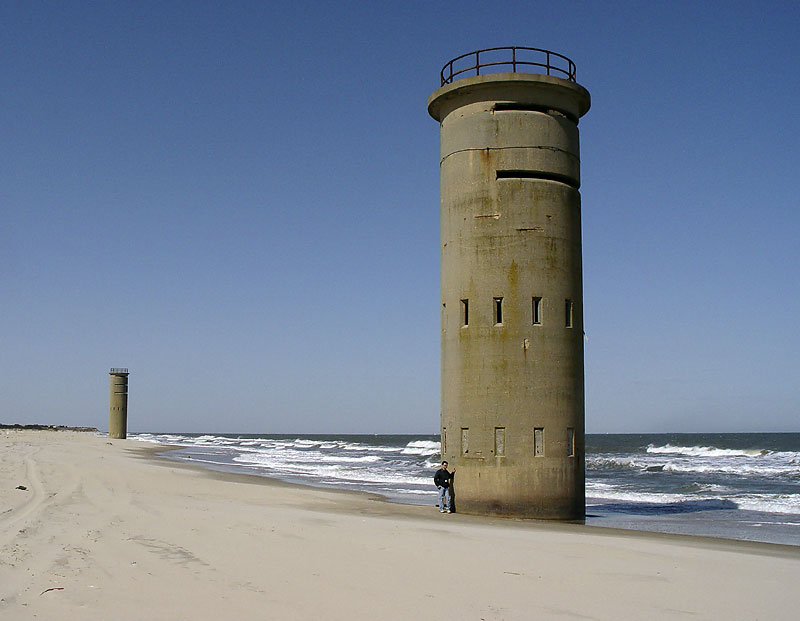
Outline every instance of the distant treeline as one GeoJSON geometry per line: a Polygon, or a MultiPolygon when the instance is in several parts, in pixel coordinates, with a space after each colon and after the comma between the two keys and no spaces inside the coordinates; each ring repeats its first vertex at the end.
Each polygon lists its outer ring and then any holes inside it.
{"type": "Polygon", "coordinates": [[[9,425],[0,423],[0,429],[34,430],[68,431],[89,432],[98,432],[99,430],[94,427],[77,427],[57,425],[45,425],[35,424],[25,425],[15,424],[9,425]]]}

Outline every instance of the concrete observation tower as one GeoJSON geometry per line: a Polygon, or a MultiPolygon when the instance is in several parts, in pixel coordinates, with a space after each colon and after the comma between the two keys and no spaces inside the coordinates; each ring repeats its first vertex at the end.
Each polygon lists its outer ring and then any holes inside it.
{"type": "Polygon", "coordinates": [[[554,519],[581,519],[585,513],[584,450],[584,391],[580,169],[578,121],[590,108],[590,94],[576,82],[575,63],[560,54],[535,48],[505,47],[474,51],[449,61],[441,71],[441,87],[428,98],[428,113],[441,124],[441,258],[442,454],[457,471],[454,483],[455,504],[461,512],[554,519]]]}
{"type": "Polygon", "coordinates": [[[126,439],[127,435],[127,414],[128,392],[128,380],[129,372],[127,368],[111,368],[109,373],[110,379],[109,425],[109,438],[126,439]]]}

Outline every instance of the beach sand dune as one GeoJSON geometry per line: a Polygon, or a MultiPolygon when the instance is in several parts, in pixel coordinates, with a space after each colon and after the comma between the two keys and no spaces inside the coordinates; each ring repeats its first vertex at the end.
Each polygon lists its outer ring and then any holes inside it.
{"type": "Polygon", "coordinates": [[[439,514],[433,507],[397,506],[366,495],[293,486],[261,478],[205,471],[155,457],[151,447],[82,432],[0,432],[0,619],[411,619],[658,619],[691,617],[705,619],[795,619],[800,608],[800,548],[590,528],[580,525],[540,523],[439,514]]]}

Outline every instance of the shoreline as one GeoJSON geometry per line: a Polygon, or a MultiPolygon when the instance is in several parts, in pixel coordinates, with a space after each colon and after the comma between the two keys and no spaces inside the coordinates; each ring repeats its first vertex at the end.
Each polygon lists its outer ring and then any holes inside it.
{"type": "MultiPolygon", "coordinates": [[[[676,537],[686,537],[692,540],[700,538],[713,541],[775,546],[783,546],[800,550],[800,544],[731,537],[716,534],[672,532],[668,530],[659,530],[640,527],[659,518],[641,518],[637,520],[615,515],[591,515],[587,513],[588,520],[607,521],[611,524],[589,523],[586,519],[572,522],[540,520],[519,518],[507,518],[500,516],[469,516],[476,519],[498,520],[502,523],[512,523],[551,525],[575,525],[589,528],[616,531],[623,533],[638,533],[676,537]],[[635,522],[635,526],[626,527],[617,525],[621,521],[635,522]]],[[[147,442],[141,447],[152,451],[153,455],[173,463],[195,468],[200,471],[264,479],[283,485],[296,486],[302,489],[328,490],[350,494],[363,494],[375,500],[385,502],[394,507],[409,506],[425,508],[434,506],[413,502],[404,502],[388,495],[363,490],[345,489],[331,485],[317,485],[301,482],[287,481],[274,476],[237,471],[235,467],[211,464],[207,462],[195,463],[190,460],[171,458],[167,453],[181,451],[186,447],[147,442]]],[[[595,510],[601,510],[602,501],[592,504],[595,510]]],[[[674,516],[661,516],[661,521],[674,516]]],[[[469,515],[461,512],[461,516],[469,515]]]]}
{"type": "Polygon", "coordinates": [[[299,485],[248,474],[221,472],[157,455],[164,447],[79,433],[12,432],[0,435],[0,618],[144,619],[287,618],[301,619],[438,618],[443,609],[457,618],[520,619],[578,616],[603,619],[636,618],[678,618],[691,614],[704,618],[794,618],[800,597],[790,586],[800,578],[800,549],[792,546],[621,530],[581,525],[438,513],[433,507],[393,504],[373,494],[299,485]]]}
{"type": "MultiPolygon", "coordinates": [[[[481,524],[522,528],[555,529],[599,529],[601,535],[616,536],[629,536],[670,540],[690,545],[703,544],[712,549],[730,549],[755,553],[800,558],[800,546],[787,544],[735,539],[705,535],[681,534],[586,524],[585,520],[567,521],[554,521],[519,518],[507,518],[500,516],[485,516],[458,513],[452,514],[481,524]]],[[[448,519],[440,517],[434,506],[396,502],[387,496],[367,491],[349,490],[323,485],[318,486],[286,481],[265,475],[229,471],[222,467],[216,468],[170,458],[165,454],[182,448],[163,444],[153,444],[152,446],[130,447],[132,451],[140,452],[145,459],[177,465],[225,481],[244,483],[254,485],[283,486],[300,490],[321,490],[387,505],[387,509],[376,512],[382,515],[393,515],[435,520],[448,519]],[[401,507],[412,509],[406,510],[397,510],[401,507]]]]}

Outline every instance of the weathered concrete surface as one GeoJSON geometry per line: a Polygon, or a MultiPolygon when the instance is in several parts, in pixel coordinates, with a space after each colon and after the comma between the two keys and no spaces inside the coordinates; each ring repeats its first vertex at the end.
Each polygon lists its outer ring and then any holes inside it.
{"type": "Polygon", "coordinates": [[[428,100],[428,112],[441,123],[442,399],[442,455],[457,469],[454,488],[457,508],[461,512],[573,520],[584,516],[584,398],[579,136],[576,120],[590,109],[590,94],[578,84],[550,76],[508,73],[460,79],[435,91],[428,100]]]}
{"type": "Polygon", "coordinates": [[[127,414],[128,392],[128,373],[118,372],[110,372],[110,379],[109,429],[109,438],[124,439],[127,437],[127,414]]]}

